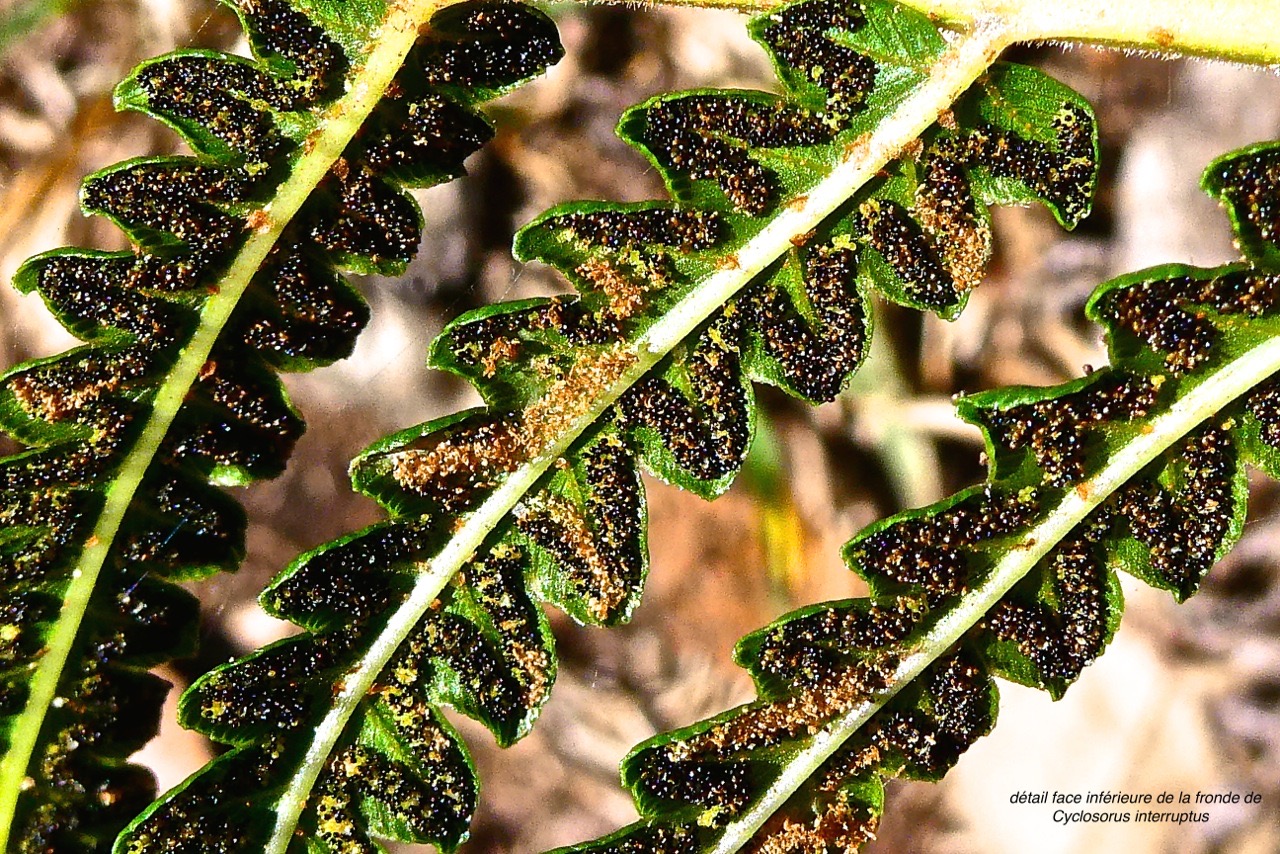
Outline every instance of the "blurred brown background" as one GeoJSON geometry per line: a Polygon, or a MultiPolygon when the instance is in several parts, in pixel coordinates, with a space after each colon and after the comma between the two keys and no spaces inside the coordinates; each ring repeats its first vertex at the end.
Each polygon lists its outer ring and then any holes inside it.
{"type": "MultiPolygon", "coordinates": [[[[860,583],[838,561],[838,546],[863,525],[893,511],[933,500],[981,477],[977,432],[953,418],[949,396],[1008,383],[1051,384],[1105,361],[1097,331],[1082,316],[1091,287],[1118,273],[1169,260],[1214,264],[1234,257],[1225,218],[1196,186],[1208,160],[1239,145],[1280,136],[1280,79],[1262,70],[1039,46],[1014,57],[1048,69],[1092,99],[1099,115],[1104,160],[1098,209],[1074,234],[1065,234],[1038,208],[996,211],[997,258],[961,320],[949,324],[910,312],[882,309],[875,360],[841,402],[810,411],[769,390],[760,393],[767,425],[746,477],[714,504],[650,481],[652,568],[647,596],[632,625],[611,631],[581,629],[555,614],[562,658],[559,682],[534,734],[509,751],[497,751],[480,727],[463,722],[481,769],[485,794],[468,852],[533,851],[594,836],[632,820],[635,812],[617,782],[617,762],[637,740],[751,697],[749,682],[729,661],[735,638],[799,604],[861,593],[860,583]]],[[[565,6],[554,8],[569,55],[550,75],[492,106],[499,138],[469,162],[470,177],[419,194],[429,228],[420,256],[404,278],[362,282],[375,316],[353,359],[285,382],[310,426],[285,477],[240,492],[251,513],[250,558],[241,572],[195,586],[208,607],[201,658],[165,670],[175,684],[290,630],[259,612],[254,595],[294,554],[378,517],[374,507],[346,488],[345,463],[374,438],[475,402],[469,388],[424,368],[425,347],[444,322],[483,302],[564,291],[564,283],[545,269],[515,265],[508,251],[513,230],[551,204],[579,198],[644,199],[663,195],[654,170],[612,134],[619,112],[655,93],[698,86],[773,87],[766,60],[730,13],[565,6]]],[[[1062,701],[1004,685],[1000,724],[940,786],[894,784],[876,852],[1064,852],[1272,852],[1280,849],[1280,584],[1277,579],[1280,486],[1258,477],[1244,540],[1187,605],[1127,582],[1128,609],[1118,639],[1062,701]],[[1262,805],[1212,808],[1208,824],[1055,826],[1048,807],[1011,806],[1010,794],[1041,790],[1260,791],[1262,805]]],[[[0,275],[7,281],[23,257],[61,245],[121,248],[119,231],[78,214],[76,191],[83,174],[127,157],[180,150],[174,136],[155,121],[111,111],[110,88],[139,60],[185,44],[244,50],[233,15],[210,0],[13,0],[0,4],[0,275]]],[[[71,344],[38,302],[0,289],[0,343],[4,367],[71,344]]],[[[211,755],[201,738],[173,729],[144,752],[165,785],[174,784],[211,755]]]]}

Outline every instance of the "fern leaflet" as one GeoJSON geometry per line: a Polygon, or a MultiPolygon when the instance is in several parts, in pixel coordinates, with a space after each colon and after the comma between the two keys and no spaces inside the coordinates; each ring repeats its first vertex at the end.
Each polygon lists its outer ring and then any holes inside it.
{"type": "Polygon", "coordinates": [[[262,595],[266,609],[309,630],[205,675],[183,699],[182,721],[233,748],[150,809],[122,836],[121,851],[182,850],[197,840],[208,850],[284,852],[304,837],[313,850],[374,851],[378,837],[456,847],[465,836],[478,789],[467,753],[437,708],[446,703],[484,722],[504,744],[527,732],[554,679],[554,652],[538,599],[554,603],[583,623],[615,624],[634,609],[646,571],[645,512],[638,464],[706,497],[725,490],[742,464],[753,431],[753,379],[814,401],[834,398],[860,361],[868,332],[863,301],[868,288],[908,305],[955,316],[988,257],[987,203],[1042,201],[1067,225],[1087,210],[1097,157],[1092,115],[1080,97],[1031,69],[991,64],[1008,34],[995,26],[947,44],[926,18],[882,0],[809,0],[754,20],[750,30],[772,55],[787,94],[702,91],[659,97],[623,116],[620,131],[660,169],[675,201],[628,205],[588,202],[553,209],[517,235],[517,254],[562,268],[579,294],[493,306],[460,317],[432,344],[432,364],[469,378],[489,405],[400,432],[373,446],[353,464],[353,483],[385,506],[393,518],[301,556],[262,595]]]}
{"type": "Polygon", "coordinates": [[[1183,600],[1238,538],[1246,515],[1245,463],[1280,476],[1280,383],[1270,378],[1280,367],[1280,276],[1275,271],[1280,145],[1275,142],[1227,155],[1209,167],[1203,185],[1227,205],[1246,261],[1210,270],[1169,264],[1100,285],[1088,305],[1089,315],[1106,327],[1112,366],[1050,389],[1008,388],[960,399],[961,414],[983,429],[990,461],[989,481],[932,506],[873,524],[847,544],[846,559],[871,587],[872,597],[807,606],[742,639],[735,656],[757,682],[759,700],[676,732],[660,735],[637,747],[624,761],[623,776],[645,819],[602,840],[562,850],[562,854],[756,851],[772,854],[853,850],[872,837],[883,805],[883,778],[937,779],[995,722],[996,675],[1059,695],[1103,651],[1119,624],[1122,604],[1116,570],[1121,568],[1183,600]]]}
{"type": "Polygon", "coordinates": [[[195,600],[170,582],[236,567],[243,550],[243,511],[210,484],[240,484],[279,472],[303,427],[274,371],[306,369],[347,355],[368,309],[334,269],[400,271],[419,242],[419,212],[401,187],[436,183],[461,173],[463,158],[492,134],[470,106],[539,71],[560,56],[554,29],[543,15],[518,5],[460,6],[436,17],[433,30],[417,33],[435,4],[306,4],[307,14],[281,0],[231,0],[253,47],[252,60],[192,49],[143,63],[116,91],[117,106],[148,113],[175,128],[196,155],[132,160],[90,176],[82,192],[84,208],[114,220],[138,247],[131,253],[55,250],[27,261],[16,285],[40,292],[65,327],[89,343],[66,354],[17,366],[0,378],[0,425],[28,449],[0,461],[0,578],[5,594],[0,641],[0,847],[13,851],[102,850],[154,793],[150,774],[124,760],[154,732],[166,685],[144,669],[191,650],[197,622],[195,600]]]}

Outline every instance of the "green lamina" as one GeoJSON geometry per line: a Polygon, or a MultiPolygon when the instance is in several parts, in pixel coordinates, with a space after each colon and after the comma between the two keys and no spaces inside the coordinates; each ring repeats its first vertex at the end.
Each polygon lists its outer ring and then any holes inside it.
{"type": "MultiPolygon", "coordinates": [[[[995,721],[995,676],[1043,689],[1058,698],[1111,641],[1123,610],[1117,568],[1185,600],[1242,533],[1246,508],[1245,463],[1276,475],[1278,422],[1273,373],[1280,369],[1280,291],[1265,264],[1272,252],[1241,238],[1248,257],[1239,264],[1204,270],[1172,265],[1122,277],[1097,288],[1087,310],[1106,330],[1113,365],[1055,388],[1008,387],[959,399],[960,413],[984,431],[989,481],[943,501],[869,526],[845,547],[846,561],[871,587],[871,598],[810,605],[742,639],[735,656],[756,681],[759,699],[687,728],[656,736],[633,750],[621,769],[643,821],[594,842],[562,849],[560,853],[674,854],[687,851],[834,852],[854,851],[876,835],[888,778],[938,780],[995,721]]],[[[1277,192],[1255,182],[1280,147],[1274,144],[1228,155],[1207,171],[1204,184],[1228,206],[1239,229],[1252,229],[1277,192]],[[1222,184],[1222,175],[1241,176],[1242,186],[1222,184]],[[1249,212],[1235,210],[1248,197],[1249,212]]]]}
{"type": "Polygon", "coordinates": [[[555,30],[545,15],[517,4],[455,5],[423,36],[384,40],[374,30],[385,17],[395,31],[414,10],[381,8],[364,29],[351,17],[276,0],[234,0],[254,55],[251,59],[191,49],[143,63],[116,91],[117,106],[149,114],[181,133],[194,155],[131,160],[93,174],[83,184],[82,207],[117,223],[135,247],[132,252],[52,251],[28,260],[16,276],[19,289],[39,292],[59,320],[87,345],[13,368],[0,377],[0,426],[25,447],[0,462],[0,580],[3,587],[3,699],[0,708],[0,847],[14,851],[102,851],[155,794],[151,775],[124,760],[154,734],[166,685],[146,668],[192,652],[198,623],[195,599],[171,583],[235,568],[243,555],[245,519],[240,506],[214,487],[278,475],[305,426],[278,382],[278,370],[305,370],[347,356],[369,313],[337,270],[400,272],[420,242],[420,214],[404,188],[429,185],[462,174],[462,161],[493,134],[472,106],[539,72],[561,55],[555,30]],[[519,50],[497,63],[489,55],[506,43],[519,50]]]}
{"type": "MultiPolygon", "coordinates": [[[[442,722],[424,746],[388,722],[407,707],[420,722],[447,704],[483,722],[504,745],[529,732],[556,676],[552,639],[538,601],[554,603],[579,622],[610,625],[626,620],[637,605],[648,566],[641,468],[709,498],[726,490],[741,467],[754,435],[757,381],[815,403],[836,398],[869,350],[869,292],[953,318],[990,257],[988,202],[1042,202],[1069,226],[1086,210],[1092,189],[1095,141],[1088,107],[1079,96],[1030,68],[998,65],[970,92],[972,76],[928,87],[932,62],[947,68],[948,45],[928,19],[889,3],[810,0],[758,18],[748,28],[775,61],[784,93],[705,91],[661,95],[623,115],[619,131],[659,169],[673,198],[641,203],[578,202],[549,210],[516,235],[516,255],[559,268],[577,293],[482,307],[451,322],[431,347],[432,364],[470,380],[487,405],[402,431],[375,444],[352,464],[354,484],[388,509],[392,519],[302,555],[265,591],[263,606],[311,632],[208,673],[183,698],[183,721],[233,747],[229,752],[147,811],[122,838],[129,851],[163,850],[190,825],[234,827],[237,848],[282,854],[300,832],[318,851],[372,851],[382,838],[452,848],[463,841],[479,786],[457,776],[469,762],[461,744],[442,722]],[[881,161],[860,161],[867,137],[904,111],[920,124],[881,161]],[[810,197],[841,194],[829,211],[808,208],[810,197]],[[919,86],[940,102],[928,108],[910,100],[919,86]],[[857,182],[843,177],[854,162],[869,173],[857,182]],[[943,105],[952,108],[945,126],[933,123],[943,105]]],[[[846,701],[880,686],[883,667],[840,683],[846,701]]],[[[749,796],[750,781],[708,773],[709,786],[749,796]]],[[[892,636],[915,607],[890,616],[877,630],[892,636]]]]}

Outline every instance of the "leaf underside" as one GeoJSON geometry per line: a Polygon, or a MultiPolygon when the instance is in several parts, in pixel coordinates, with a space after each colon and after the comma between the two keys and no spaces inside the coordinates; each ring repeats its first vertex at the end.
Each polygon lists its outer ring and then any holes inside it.
{"type": "Polygon", "coordinates": [[[183,699],[182,721],[232,748],[145,813],[122,837],[121,850],[256,851],[285,844],[315,852],[380,850],[378,838],[455,848],[465,837],[478,790],[471,759],[438,707],[447,704],[482,722],[506,745],[529,731],[555,677],[553,642],[539,600],[552,603],[583,623],[610,625],[626,619],[636,606],[648,565],[641,467],[706,497],[723,492],[741,467],[754,431],[753,380],[814,402],[833,399],[862,360],[868,338],[868,292],[953,318],[990,254],[987,204],[1042,202],[1067,226],[1087,212],[1097,163],[1093,116],[1079,96],[1030,68],[997,64],[930,130],[814,231],[783,242],[775,263],[701,321],[686,341],[659,357],[643,352],[643,336],[716,273],[734,267],[736,252],[818,183],[926,77],[946,44],[926,18],[888,3],[813,0],[752,21],[750,30],[774,59],[785,94],[711,90],[661,96],[625,114],[619,132],[655,163],[674,200],[636,204],[581,202],[549,211],[516,236],[516,253],[561,268],[578,294],[485,307],[453,321],[431,347],[432,364],[471,380],[488,405],[400,432],[374,445],[353,463],[353,483],[388,509],[391,519],[301,555],[262,595],[265,609],[308,630],[203,676],[183,699]],[[420,599],[435,557],[528,471],[535,473],[446,583],[420,599]],[[377,672],[349,716],[333,724],[352,679],[377,672]]]}
{"type": "Polygon", "coordinates": [[[560,52],[554,28],[542,14],[514,4],[454,6],[418,44],[390,90],[279,237],[248,285],[161,440],[146,439],[157,396],[198,332],[209,332],[205,309],[298,159],[326,132],[324,110],[341,95],[384,13],[380,3],[352,3],[345,13],[313,8],[311,18],[281,0],[227,0],[242,21],[255,57],[248,59],[202,50],[181,51],[141,64],[116,92],[117,107],[148,113],[178,131],[195,156],[137,159],[97,172],[83,184],[83,207],[116,221],[136,247],[131,253],[62,249],[26,261],[15,281],[20,290],[39,292],[65,327],[88,343],[64,354],[23,364],[0,376],[0,426],[27,449],[0,461],[0,580],[5,593],[0,629],[0,734],[10,786],[25,778],[10,831],[8,851],[106,851],[121,827],[155,796],[150,773],[124,760],[154,734],[167,685],[145,669],[192,652],[197,624],[197,602],[173,583],[236,567],[242,557],[245,519],[239,504],[211,484],[240,484],[279,473],[304,426],[275,375],[278,370],[306,370],[348,355],[369,311],[337,271],[401,271],[420,242],[420,213],[403,188],[430,185],[462,174],[462,161],[493,134],[471,106],[544,69],[560,52]],[[33,679],[56,633],[76,636],[47,711],[30,692],[33,679]],[[140,462],[146,470],[109,543],[100,542],[111,495],[127,466],[140,462]],[[82,617],[64,605],[93,548],[110,546],[82,617]],[[22,728],[40,729],[28,751],[19,755],[22,728]],[[493,49],[516,41],[524,52],[517,58],[493,49]]]}
{"type": "Polygon", "coordinates": [[[1087,308],[1090,317],[1105,327],[1112,366],[1054,388],[1007,388],[960,399],[960,412],[984,432],[990,464],[989,481],[924,509],[907,512],[865,528],[844,549],[847,562],[871,587],[871,597],[807,606],[742,639],[734,656],[756,682],[760,699],[689,727],[657,736],[634,748],[621,769],[643,819],[598,841],[562,849],[562,853],[670,854],[702,850],[740,850],[770,854],[850,851],[875,836],[887,777],[938,780],[995,721],[997,676],[1060,695],[1107,646],[1121,619],[1120,569],[1184,600],[1239,537],[1246,511],[1246,463],[1280,476],[1280,381],[1268,378],[1276,362],[1241,381],[1248,390],[1152,449],[1157,455],[1108,493],[1093,493],[1095,475],[1148,437],[1198,389],[1242,368],[1251,352],[1280,336],[1280,282],[1276,236],[1280,223],[1280,144],[1273,143],[1226,155],[1208,168],[1203,185],[1227,207],[1246,261],[1210,270],[1171,265],[1125,276],[1098,287],[1087,308]],[[958,643],[927,647],[932,662],[907,685],[893,681],[899,663],[926,648],[925,635],[962,611],[1001,562],[1033,547],[1044,553],[1006,595],[968,621],[958,643]],[[804,782],[769,795],[779,807],[747,823],[737,824],[842,715],[869,702],[874,713],[840,742],[806,758],[804,782]],[[1087,499],[1086,513],[1051,543],[1033,539],[1078,498],[1087,499]]]}

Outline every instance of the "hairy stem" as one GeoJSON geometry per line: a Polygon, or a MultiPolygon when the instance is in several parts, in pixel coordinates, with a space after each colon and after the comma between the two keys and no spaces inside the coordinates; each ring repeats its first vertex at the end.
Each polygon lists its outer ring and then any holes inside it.
{"type": "Polygon", "coordinates": [[[1265,64],[1280,64],[1280,18],[1273,0],[1039,0],[899,0],[909,6],[950,23],[967,24],[990,14],[1014,21],[1017,40],[1060,40],[1181,53],[1265,64]]]}
{"type": "Polygon", "coordinates": [[[490,534],[540,480],[557,459],[631,387],[737,293],[794,246],[792,239],[817,227],[935,121],[986,70],[1012,39],[1009,29],[994,21],[985,21],[960,37],[941,55],[926,81],[874,130],[854,142],[831,172],[805,195],[780,204],[778,216],[740,248],[733,262],[707,278],[632,344],[624,355],[628,368],[584,405],[572,423],[532,460],[510,475],[467,519],[441,551],[420,566],[421,572],[407,598],[343,679],[340,693],[317,729],[305,757],[286,786],[277,811],[277,823],[265,854],[285,854],[308,796],[349,722],[384,668],[452,578],[476,553],[490,534]]]}
{"type": "MultiPolygon", "coordinates": [[[[1014,41],[1061,41],[1176,53],[1268,65],[1280,65],[1280,21],[1275,0],[897,0],[903,4],[952,26],[968,27],[985,18],[997,17],[1012,22],[1014,41]]],[[[754,14],[780,7],[788,0],[641,0],[647,5],[731,9],[754,14]]],[[[594,0],[609,3],[631,0],[594,0]]]]}
{"type": "Polygon", "coordinates": [[[1058,505],[1048,510],[1041,522],[1021,536],[1021,546],[1010,550],[994,566],[991,573],[921,637],[905,649],[900,662],[889,677],[889,688],[837,717],[785,766],[785,770],[753,807],[727,825],[708,854],[730,854],[746,844],[770,817],[858,730],[891,699],[964,637],[1031,569],[1108,498],[1176,442],[1227,405],[1280,369],[1280,338],[1271,338],[1247,351],[1204,380],[1149,424],[1149,428],[1117,452],[1098,473],[1067,492],[1058,505]]]}
{"type": "Polygon", "coordinates": [[[248,237],[202,310],[199,325],[157,392],[140,434],[107,490],[107,496],[90,537],[72,569],[62,608],[32,680],[24,709],[15,722],[9,748],[0,764],[0,851],[6,848],[22,786],[48,709],[56,702],[57,689],[106,559],[141,482],[224,327],[252,279],[289,222],[341,154],[400,69],[406,55],[418,37],[418,26],[448,2],[440,0],[413,0],[391,9],[370,53],[349,79],[346,94],[331,106],[276,194],[263,210],[262,225],[248,237]]]}

